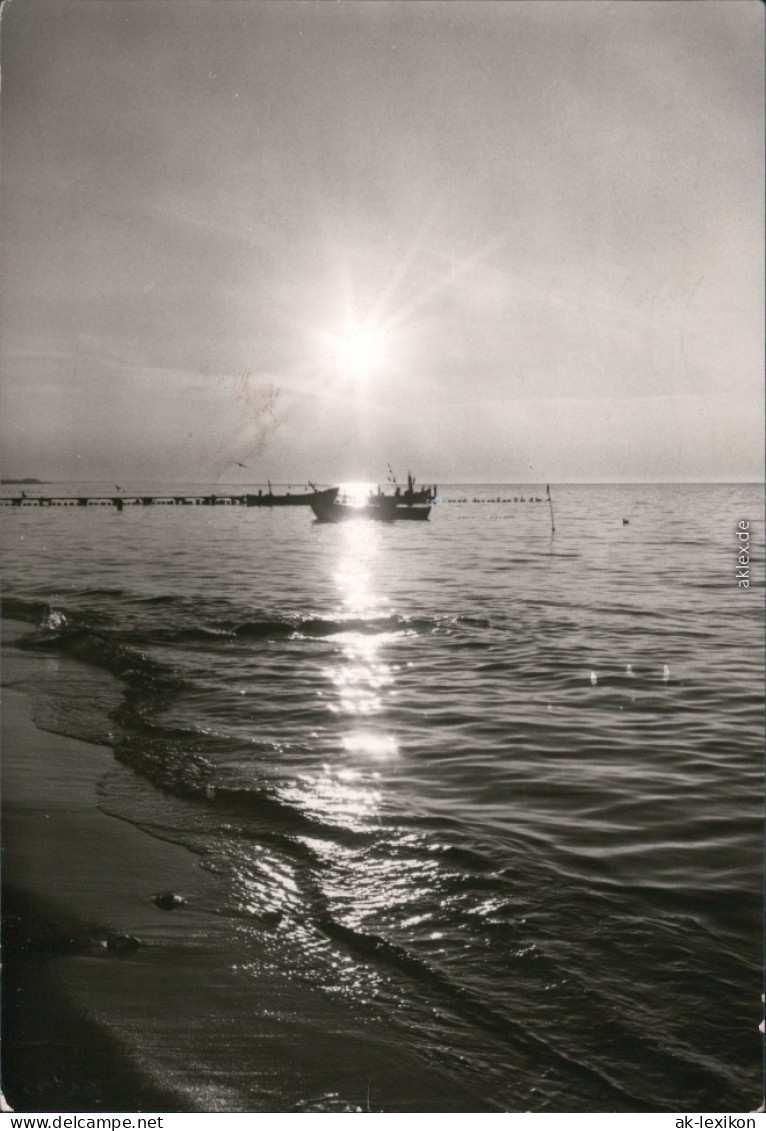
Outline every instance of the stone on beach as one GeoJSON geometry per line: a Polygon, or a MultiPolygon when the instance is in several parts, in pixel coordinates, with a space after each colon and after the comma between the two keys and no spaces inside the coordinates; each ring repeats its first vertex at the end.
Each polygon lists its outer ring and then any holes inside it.
{"type": "Polygon", "coordinates": [[[156,906],[164,910],[172,910],[185,907],[188,901],[182,896],[170,891],[164,891],[154,894],[153,901],[156,906]]]}

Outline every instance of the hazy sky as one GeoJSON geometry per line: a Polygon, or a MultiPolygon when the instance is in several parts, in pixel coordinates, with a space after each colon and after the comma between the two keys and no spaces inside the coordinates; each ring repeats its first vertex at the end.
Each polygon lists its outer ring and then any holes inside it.
{"type": "Polygon", "coordinates": [[[305,0],[14,0],[3,6],[1,33],[2,250],[0,339],[3,473],[10,476],[323,481],[385,477],[387,467],[441,481],[761,479],[763,453],[763,7],[758,0],[450,0],[305,0]]]}

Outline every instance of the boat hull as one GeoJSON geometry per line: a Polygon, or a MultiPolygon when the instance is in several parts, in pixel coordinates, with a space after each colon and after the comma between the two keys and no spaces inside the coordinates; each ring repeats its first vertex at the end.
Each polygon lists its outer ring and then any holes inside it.
{"type": "Polygon", "coordinates": [[[378,501],[357,507],[333,501],[329,502],[315,500],[311,501],[312,510],[319,522],[338,522],[358,519],[384,522],[401,521],[426,521],[429,517],[431,506],[399,506],[389,496],[378,501]]]}

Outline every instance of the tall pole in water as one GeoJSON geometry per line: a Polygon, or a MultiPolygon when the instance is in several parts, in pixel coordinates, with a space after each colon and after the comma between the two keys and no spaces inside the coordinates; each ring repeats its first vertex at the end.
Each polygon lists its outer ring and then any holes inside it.
{"type": "Polygon", "coordinates": [[[551,518],[551,528],[553,534],[555,530],[554,514],[552,500],[549,483],[546,486],[547,493],[547,497],[549,502],[551,518]]]}

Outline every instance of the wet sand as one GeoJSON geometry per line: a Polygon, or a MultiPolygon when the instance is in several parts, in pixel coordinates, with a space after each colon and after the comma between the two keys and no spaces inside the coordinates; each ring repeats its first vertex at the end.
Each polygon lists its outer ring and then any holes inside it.
{"type": "Polygon", "coordinates": [[[373,1111],[487,1111],[443,1076],[439,1067],[403,1051],[373,1024],[306,984],[259,962],[257,931],[220,909],[231,905],[225,876],[214,873],[189,849],[160,839],[98,809],[98,782],[115,763],[111,749],[40,730],[32,720],[32,697],[19,688],[34,686],[34,670],[41,657],[3,648],[2,738],[3,1022],[2,1090],[15,1111],[185,1112],[366,1110],[371,1085],[373,1111]],[[153,896],[161,891],[179,892],[187,904],[170,912],[154,905],[153,896]],[[440,1104],[439,1093],[450,1094],[450,1107],[440,1104]]]}
{"type": "Polygon", "coordinates": [[[194,907],[204,903],[211,879],[188,850],[151,837],[98,810],[96,788],[112,757],[110,750],[39,730],[31,720],[29,697],[5,686],[2,698],[2,856],[4,940],[3,1083],[7,1101],[17,1110],[194,1110],[188,1097],[154,1080],[144,1065],[138,1072],[134,1065],[138,1032],[134,1030],[130,1058],[121,1047],[119,1018],[129,1011],[135,1014],[139,992],[176,1009],[178,1002],[167,1001],[169,967],[202,928],[209,942],[209,917],[194,907]],[[180,891],[189,902],[182,917],[154,906],[153,895],[164,890],[180,891]],[[108,993],[100,996],[112,1006],[111,1018],[102,1017],[95,1001],[108,981],[108,993]]]}

